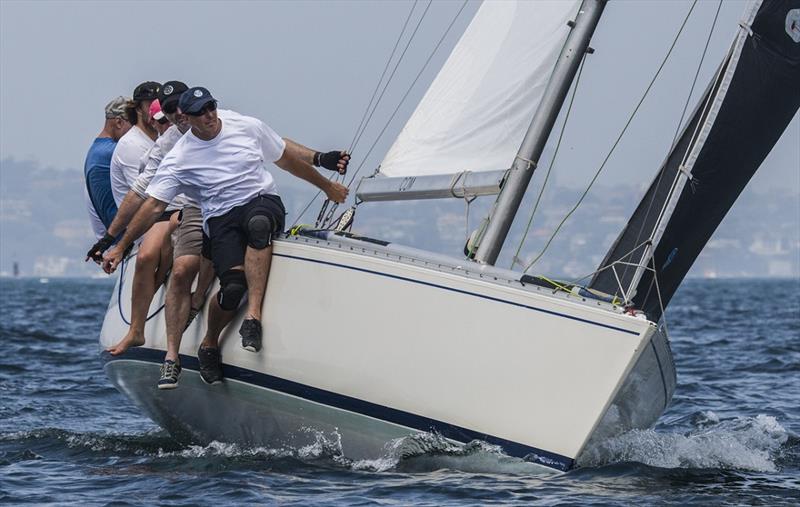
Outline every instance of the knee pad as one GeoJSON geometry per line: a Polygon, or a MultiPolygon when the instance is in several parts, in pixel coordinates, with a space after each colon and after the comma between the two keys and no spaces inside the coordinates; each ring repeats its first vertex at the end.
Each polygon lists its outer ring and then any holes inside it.
{"type": "Polygon", "coordinates": [[[253,248],[260,250],[270,246],[273,232],[275,232],[275,224],[271,217],[263,215],[255,215],[248,220],[247,225],[248,245],[253,248]]]}
{"type": "Polygon", "coordinates": [[[218,293],[218,302],[221,308],[226,311],[232,311],[236,310],[247,291],[247,284],[244,271],[230,269],[220,276],[220,289],[218,293]]]}

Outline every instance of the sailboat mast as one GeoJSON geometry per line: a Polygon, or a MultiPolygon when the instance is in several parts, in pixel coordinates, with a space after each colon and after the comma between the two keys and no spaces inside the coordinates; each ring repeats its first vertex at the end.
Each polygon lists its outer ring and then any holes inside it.
{"type": "Polygon", "coordinates": [[[565,99],[606,3],[606,0],[583,0],[569,35],[563,47],[544,94],[513,163],[510,173],[489,215],[487,224],[482,235],[479,239],[475,260],[487,264],[494,264],[501,250],[507,235],[542,152],[565,99]]]}

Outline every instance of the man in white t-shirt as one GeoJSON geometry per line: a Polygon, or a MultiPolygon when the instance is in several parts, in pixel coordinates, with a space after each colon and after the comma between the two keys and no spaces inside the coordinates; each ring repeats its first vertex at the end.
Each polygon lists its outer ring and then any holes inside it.
{"type": "MultiPolygon", "coordinates": [[[[216,101],[207,89],[197,86],[183,93],[179,102],[179,109],[190,117],[191,131],[182,137],[162,162],[147,191],[150,196],[131,223],[125,235],[115,247],[106,254],[104,265],[112,271],[120,261],[125,248],[152,223],[175,195],[182,192],[201,203],[204,230],[209,236],[210,255],[220,282],[220,290],[209,306],[208,329],[198,352],[201,376],[208,384],[222,380],[221,361],[218,345],[219,334],[231,319],[245,293],[248,297],[247,316],[240,329],[244,349],[256,352],[261,348],[261,310],[272,253],[271,238],[283,230],[285,211],[273,179],[265,165],[271,163],[313,184],[325,192],[330,200],[339,203],[346,199],[348,192],[346,187],[321,175],[310,164],[299,157],[294,149],[287,149],[284,140],[260,120],[229,111],[217,114],[216,101]]],[[[345,171],[349,156],[340,151],[341,157],[335,167],[345,171]]]]}

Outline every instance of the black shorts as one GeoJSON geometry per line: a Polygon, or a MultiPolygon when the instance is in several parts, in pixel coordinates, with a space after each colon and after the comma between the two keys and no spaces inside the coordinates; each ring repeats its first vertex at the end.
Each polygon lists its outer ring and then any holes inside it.
{"type": "MultiPolygon", "coordinates": [[[[250,240],[248,236],[247,223],[254,216],[260,215],[268,217],[276,224],[274,234],[278,234],[283,231],[285,220],[285,209],[279,196],[269,194],[257,196],[247,203],[234,208],[225,214],[217,217],[210,218],[207,223],[209,234],[210,257],[214,265],[215,273],[219,276],[233,267],[244,264],[246,249],[250,240]]],[[[208,252],[209,248],[204,245],[204,256],[208,252]]],[[[271,239],[267,244],[271,244],[271,239]]]]}

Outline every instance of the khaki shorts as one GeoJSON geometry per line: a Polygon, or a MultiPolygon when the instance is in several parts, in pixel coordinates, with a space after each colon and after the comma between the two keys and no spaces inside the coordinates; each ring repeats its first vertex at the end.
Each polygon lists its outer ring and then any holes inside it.
{"type": "Polygon", "coordinates": [[[202,216],[200,209],[191,206],[187,206],[183,208],[181,221],[178,227],[172,234],[172,240],[174,251],[173,258],[177,258],[186,255],[200,255],[202,250],[203,241],[202,216]]]}

